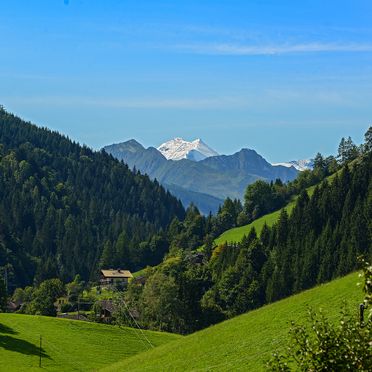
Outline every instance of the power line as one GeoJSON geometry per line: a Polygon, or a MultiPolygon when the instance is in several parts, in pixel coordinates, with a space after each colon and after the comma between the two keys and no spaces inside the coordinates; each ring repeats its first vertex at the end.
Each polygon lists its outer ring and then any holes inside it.
{"type": "Polygon", "coordinates": [[[121,299],[129,314],[133,320],[135,324],[138,328],[147,342],[148,342],[152,349],[154,346],[147,337],[138,323],[135,319],[131,312],[130,312],[129,308],[126,303],[124,299],[121,299]]]}
{"type": "MultiPolygon", "coordinates": [[[[133,322],[132,324],[132,320],[128,317],[126,313],[124,312],[125,317],[127,318],[129,322],[128,322],[130,326],[133,330],[134,335],[139,339],[146,348],[148,347],[144,340],[140,336],[135,328],[135,326],[133,322]]],[[[122,329],[123,329],[120,325],[118,326],[122,329]]]]}
{"type": "MultiPolygon", "coordinates": [[[[141,334],[146,341],[150,346],[152,348],[154,348],[155,347],[148,338],[145,334],[144,332],[129,309],[128,305],[127,304],[122,296],[119,296],[119,299],[122,304],[124,304],[125,307],[127,311],[130,316],[133,323],[134,323],[135,327],[137,327],[141,333],[141,334]]],[[[128,320],[128,318],[126,314],[124,310],[124,314],[128,320]]],[[[119,292],[118,290],[117,293],[119,292]]],[[[135,328],[134,329],[135,331],[135,328]]],[[[146,344],[145,345],[146,347],[146,344]]]]}

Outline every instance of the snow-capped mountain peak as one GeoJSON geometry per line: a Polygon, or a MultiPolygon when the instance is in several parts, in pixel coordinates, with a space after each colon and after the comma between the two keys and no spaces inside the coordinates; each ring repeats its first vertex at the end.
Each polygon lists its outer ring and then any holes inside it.
{"type": "Polygon", "coordinates": [[[314,161],[313,159],[303,159],[303,160],[284,162],[279,163],[275,163],[271,164],[274,166],[278,166],[293,167],[300,171],[308,170],[312,170],[313,169],[314,161]]]}
{"type": "Polygon", "coordinates": [[[199,138],[194,140],[190,142],[178,137],[161,144],[157,149],[163,154],[163,156],[169,160],[176,160],[187,159],[195,161],[199,161],[204,159],[208,157],[220,155],[216,151],[212,149],[207,145],[199,138]]]}

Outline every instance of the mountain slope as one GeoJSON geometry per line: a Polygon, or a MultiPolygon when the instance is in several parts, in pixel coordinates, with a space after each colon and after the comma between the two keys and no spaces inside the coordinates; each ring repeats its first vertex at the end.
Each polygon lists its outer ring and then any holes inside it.
{"type": "MultiPolygon", "coordinates": [[[[253,227],[259,235],[264,225],[271,226],[279,220],[281,209],[265,215],[250,223],[250,224],[238,227],[228,230],[223,233],[215,240],[215,244],[221,244],[225,242],[231,243],[235,243],[240,242],[245,235],[247,236],[253,227]]],[[[296,198],[290,202],[283,208],[290,214],[296,204],[296,198]]],[[[307,189],[308,195],[311,196],[314,191],[315,185],[307,189]]]]}
{"type": "MultiPolygon", "coordinates": [[[[295,206],[298,195],[284,207],[279,210],[273,212],[265,215],[250,223],[250,224],[230,229],[224,232],[215,240],[215,244],[221,244],[226,242],[231,243],[236,243],[241,241],[244,236],[247,236],[253,227],[259,235],[265,223],[269,227],[278,221],[282,209],[284,209],[290,214],[295,206]]],[[[328,177],[323,181],[318,185],[320,185],[324,182],[332,182],[336,175],[342,173],[339,171],[328,177]]],[[[306,189],[307,192],[310,198],[311,197],[317,185],[314,185],[306,189]]]]}
{"type": "MultiPolygon", "coordinates": [[[[145,176],[131,172],[128,167],[104,152],[95,152],[88,148],[80,145],[57,133],[25,122],[18,118],[0,109],[0,267],[10,264],[9,281],[11,285],[23,286],[32,282],[36,276],[37,281],[52,277],[59,277],[64,280],[72,279],[76,274],[82,275],[85,280],[95,277],[99,265],[116,265],[133,269],[139,268],[136,261],[146,266],[141,257],[147,253],[138,251],[139,244],[165,229],[175,216],[183,218],[184,210],[181,204],[162,187],[145,176]],[[104,246],[107,254],[103,255],[104,246]]],[[[160,262],[165,252],[158,251],[156,259],[160,262]]]]}
{"type": "Polygon", "coordinates": [[[218,180],[221,178],[218,173],[203,166],[193,161],[185,159],[178,161],[167,160],[159,151],[152,147],[146,149],[135,140],[131,140],[120,144],[115,144],[105,147],[104,150],[116,158],[123,161],[131,168],[135,168],[157,180],[174,195],[180,199],[186,208],[192,202],[197,205],[202,213],[207,214],[210,212],[215,213],[222,202],[222,198],[211,195],[208,191],[208,187],[214,187],[212,180],[218,180]],[[210,180],[207,183],[204,188],[198,190],[197,180],[204,176],[210,180]]]}
{"type": "Polygon", "coordinates": [[[105,371],[120,371],[125,369],[132,371],[162,371],[166,370],[193,371],[199,370],[218,371],[265,371],[264,363],[275,349],[284,348],[286,344],[290,320],[304,321],[308,306],[310,306],[316,310],[322,308],[326,314],[333,318],[337,317],[345,299],[349,307],[356,309],[363,297],[361,289],[356,286],[359,277],[355,273],[345,277],[272,304],[263,307],[193,334],[176,341],[147,352],[139,354],[133,357],[103,369],[105,371]]]}
{"type": "Polygon", "coordinates": [[[268,180],[273,180],[280,178],[284,183],[295,178],[298,172],[292,167],[274,166],[269,163],[260,155],[255,151],[251,149],[243,149],[232,155],[222,155],[208,158],[200,162],[203,164],[222,173],[226,173],[231,177],[240,177],[243,179],[248,175],[255,176],[256,179],[261,178],[268,180]]]}
{"type": "MultiPolygon", "coordinates": [[[[39,338],[42,334],[42,369],[49,371],[79,371],[96,370],[106,365],[134,355],[147,350],[150,346],[138,330],[126,327],[120,328],[115,326],[79,321],[67,320],[41,316],[33,316],[17,314],[1,314],[0,315],[0,371],[39,371],[39,338]]],[[[145,335],[152,344],[156,346],[179,339],[180,336],[167,333],[144,331],[145,335]]]]}
{"type": "Polygon", "coordinates": [[[201,213],[206,215],[210,212],[215,215],[218,211],[218,207],[223,204],[223,200],[207,194],[191,191],[176,185],[172,185],[164,184],[164,187],[170,191],[174,195],[175,195],[182,201],[183,205],[188,206],[192,203],[197,206],[201,213]]]}
{"type": "Polygon", "coordinates": [[[172,185],[182,188],[182,193],[178,193],[176,189],[171,190],[187,205],[189,200],[193,201],[205,214],[218,209],[220,201],[228,197],[241,199],[247,186],[258,179],[273,180],[280,178],[284,181],[293,180],[299,172],[294,168],[279,166],[273,166],[253,150],[244,149],[235,154],[228,156],[213,156],[197,162],[186,159],[182,159],[178,161],[167,160],[162,154],[152,147],[146,149],[135,141],[131,140],[123,143],[106,146],[104,150],[119,159],[124,161],[131,168],[135,167],[143,173],[148,174],[152,179],[156,179],[163,185],[172,185]],[[209,195],[209,200],[205,199],[201,194],[209,195]],[[198,193],[197,202],[194,193],[198,193]],[[212,209],[205,209],[208,204],[212,209]],[[214,202],[210,197],[216,198],[214,202]]]}

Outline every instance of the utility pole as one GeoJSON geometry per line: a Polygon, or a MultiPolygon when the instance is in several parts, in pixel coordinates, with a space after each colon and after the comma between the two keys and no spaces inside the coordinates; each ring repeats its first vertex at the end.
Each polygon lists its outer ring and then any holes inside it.
{"type": "Polygon", "coordinates": [[[40,339],[39,354],[39,366],[41,369],[42,354],[42,337],[40,334],[40,339]]]}
{"type": "Polygon", "coordinates": [[[364,311],[366,307],[365,307],[364,303],[362,303],[359,305],[360,315],[359,313],[360,317],[360,326],[363,327],[364,327],[364,311]]]}

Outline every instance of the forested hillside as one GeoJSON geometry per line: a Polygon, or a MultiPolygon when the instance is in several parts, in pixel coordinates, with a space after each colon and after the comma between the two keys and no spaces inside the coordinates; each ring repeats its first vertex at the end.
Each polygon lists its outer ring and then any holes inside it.
{"type": "Polygon", "coordinates": [[[167,227],[174,217],[184,219],[184,210],[180,202],[156,182],[138,173],[134,174],[128,167],[104,152],[97,152],[80,145],[57,133],[25,122],[0,107],[0,267],[7,267],[9,286],[20,286],[54,277],[69,280],[79,273],[85,279],[95,278],[99,266],[116,265],[134,270],[149,264],[154,264],[160,261],[168,247],[162,238],[167,227]],[[151,240],[151,244],[140,244],[151,240]]]}
{"type": "Polygon", "coordinates": [[[192,253],[174,249],[163,264],[147,272],[147,280],[144,286],[133,284],[126,295],[131,307],[140,314],[141,321],[144,326],[186,333],[194,331],[224,319],[229,318],[346,274],[357,268],[357,259],[359,255],[372,256],[372,173],[371,132],[370,128],[369,139],[357,160],[354,155],[340,161],[344,168],[329,181],[325,180],[316,186],[310,197],[304,189],[297,199],[290,216],[283,208],[278,221],[272,227],[264,226],[259,237],[254,229],[238,244],[221,244],[214,248],[209,241],[204,248],[204,252],[192,253]],[[167,313],[160,311],[167,304],[167,313]],[[157,302],[150,301],[156,296],[157,302]]]}

